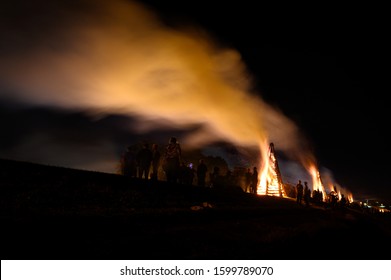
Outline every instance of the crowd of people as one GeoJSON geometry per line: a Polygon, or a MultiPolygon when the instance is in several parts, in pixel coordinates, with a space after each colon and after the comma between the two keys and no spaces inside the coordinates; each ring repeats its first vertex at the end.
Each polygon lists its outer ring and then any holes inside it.
{"type": "Polygon", "coordinates": [[[203,158],[198,159],[197,164],[190,163],[186,163],[182,156],[182,150],[181,146],[175,137],[171,137],[167,145],[161,148],[156,142],[150,146],[146,141],[142,142],[142,146],[135,147],[130,145],[121,157],[121,174],[129,177],[147,180],[164,180],[170,183],[176,183],[190,185],[195,185],[203,187],[220,187],[234,185],[240,185],[245,192],[256,193],[259,179],[258,174],[257,167],[253,167],[252,172],[249,167],[243,177],[245,178],[239,184],[237,174],[233,174],[230,170],[226,170],[226,174],[222,174],[219,166],[214,166],[208,167],[203,158]]]}
{"type": "Polygon", "coordinates": [[[303,186],[302,182],[303,181],[299,180],[295,187],[296,203],[303,206],[303,202],[306,207],[310,206],[310,202],[315,205],[324,206],[325,208],[329,208],[344,207],[349,205],[349,200],[342,193],[340,198],[336,190],[336,186],[333,187],[334,189],[330,191],[330,193],[324,195],[322,191],[314,189],[311,194],[311,190],[308,185],[308,182],[305,181],[303,186]]]}
{"type": "MultiPolygon", "coordinates": [[[[257,167],[249,168],[242,174],[243,179],[239,182],[237,174],[233,174],[229,169],[223,175],[219,166],[213,166],[210,170],[202,157],[199,159],[197,164],[187,163],[183,160],[181,146],[175,137],[171,137],[167,145],[160,150],[158,143],[154,143],[150,146],[146,141],[142,143],[141,148],[135,149],[129,146],[121,159],[121,173],[126,176],[140,179],[157,181],[158,180],[164,180],[170,183],[177,183],[187,185],[195,185],[203,187],[213,187],[215,188],[233,186],[240,186],[244,192],[256,194],[258,189],[259,179],[257,167]]],[[[307,207],[311,204],[320,205],[327,207],[347,206],[349,202],[343,194],[340,199],[335,189],[324,197],[323,192],[315,189],[311,192],[308,182],[304,180],[304,186],[300,179],[294,189],[296,201],[298,205],[303,205],[307,207]]]]}

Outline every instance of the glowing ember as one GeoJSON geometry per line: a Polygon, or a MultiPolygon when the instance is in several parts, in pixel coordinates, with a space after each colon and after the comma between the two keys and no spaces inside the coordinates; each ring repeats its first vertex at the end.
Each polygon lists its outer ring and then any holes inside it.
{"type": "Polygon", "coordinates": [[[260,183],[258,187],[257,193],[261,195],[281,196],[286,197],[283,187],[281,175],[276,157],[274,151],[274,146],[272,142],[267,150],[267,144],[265,141],[261,146],[261,151],[263,160],[262,161],[262,165],[259,179],[260,183]]]}

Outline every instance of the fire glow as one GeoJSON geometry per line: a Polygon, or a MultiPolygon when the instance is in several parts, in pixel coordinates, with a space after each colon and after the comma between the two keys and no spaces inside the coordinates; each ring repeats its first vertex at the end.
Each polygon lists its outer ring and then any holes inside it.
{"type": "Polygon", "coordinates": [[[261,143],[262,165],[260,174],[259,179],[259,183],[258,187],[257,194],[261,195],[265,195],[278,196],[286,197],[279,168],[277,159],[275,155],[274,148],[274,144],[267,145],[267,142],[261,143]]]}
{"type": "Polygon", "coordinates": [[[324,184],[319,171],[315,164],[311,164],[308,169],[310,174],[311,174],[313,186],[313,190],[316,190],[321,192],[322,193],[323,201],[327,201],[329,193],[335,192],[337,195],[339,200],[341,200],[342,196],[343,195],[351,204],[353,201],[353,194],[349,191],[344,188],[340,187],[342,186],[337,187],[335,183],[330,181],[328,184],[324,184]]]}
{"type": "Polygon", "coordinates": [[[313,189],[322,193],[323,200],[325,200],[327,195],[323,184],[321,179],[319,170],[318,170],[314,164],[309,167],[309,172],[312,178],[313,188],[313,189]]]}
{"type": "MultiPolygon", "coordinates": [[[[257,191],[257,195],[268,195],[273,196],[288,197],[285,191],[280,169],[278,165],[278,161],[276,157],[273,142],[269,146],[267,141],[265,141],[260,143],[261,159],[261,167],[259,177],[259,183],[257,191]]],[[[321,177],[319,170],[314,163],[307,163],[312,161],[308,157],[306,161],[307,165],[307,170],[311,176],[312,180],[312,191],[319,191],[322,195],[322,200],[326,202],[329,198],[329,195],[334,191],[337,195],[339,200],[341,200],[343,194],[350,203],[354,202],[352,193],[340,187],[337,188],[333,183],[329,182],[328,187],[329,191],[327,192],[321,177]]]]}

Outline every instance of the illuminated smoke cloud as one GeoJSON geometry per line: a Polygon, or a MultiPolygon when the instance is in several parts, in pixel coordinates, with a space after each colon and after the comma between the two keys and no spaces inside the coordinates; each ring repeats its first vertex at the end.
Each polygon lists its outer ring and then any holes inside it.
{"type": "MultiPolygon", "coordinates": [[[[219,140],[227,141],[243,147],[259,147],[259,143],[266,139],[275,142],[277,149],[298,155],[303,152],[298,130],[294,123],[277,110],[264,102],[258,95],[252,93],[251,78],[237,50],[221,48],[203,32],[197,29],[178,30],[164,26],[153,13],[135,2],[118,1],[82,1],[76,10],[70,3],[50,7],[52,15],[46,25],[47,30],[37,30],[29,26],[39,36],[28,46],[10,48],[2,53],[0,69],[0,87],[8,90],[1,91],[2,99],[12,98],[22,102],[85,111],[95,117],[108,114],[124,114],[137,117],[141,120],[135,129],[141,133],[165,126],[186,129],[199,123],[203,126],[183,140],[183,144],[189,146],[200,146],[219,140]]],[[[18,28],[12,38],[23,37],[23,33],[17,34],[18,28]]]]}

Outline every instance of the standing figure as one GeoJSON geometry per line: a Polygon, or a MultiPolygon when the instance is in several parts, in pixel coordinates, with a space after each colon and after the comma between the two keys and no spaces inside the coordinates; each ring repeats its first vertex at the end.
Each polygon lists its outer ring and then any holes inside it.
{"type": "Polygon", "coordinates": [[[247,193],[251,193],[251,178],[252,174],[251,173],[250,168],[248,168],[245,174],[245,186],[244,191],[247,193]]]}
{"type": "Polygon", "coordinates": [[[173,183],[177,183],[179,175],[180,170],[181,152],[181,148],[175,137],[171,137],[169,141],[169,143],[166,147],[164,155],[164,165],[163,167],[166,174],[167,183],[168,182],[173,183]]]}
{"type": "Polygon", "coordinates": [[[193,164],[192,163],[186,164],[183,163],[181,166],[182,166],[181,171],[181,180],[180,182],[185,185],[189,185],[189,186],[193,184],[193,181],[195,176],[195,172],[193,168],[193,164]]]}
{"type": "Polygon", "coordinates": [[[257,194],[258,183],[259,181],[257,168],[255,167],[253,167],[253,172],[251,176],[251,185],[250,190],[251,188],[251,193],[256,194],[257,194]]]}
{"type": "Polygon", "coordinates": [[[341,198],[340,203],[341,207],[345,207],[347,204],[347,200],[344,194],[341,194],[341,198]]]}
{"type": "Polygon", "coordinates": [[[152,169],[151,180],[153,180],[157,181],[158,179],[158,170],[159,168],[161,155],[158,149],[158,145],[157,144],[153,144],[152,147],[152,169]]]}
{"type": "Polygon", "coordinates": [[[210,180],[210,187],[220,187],[222,185],[221,182],[220,168],[218,166],[214,166],[213,171],[209,176],[210,180]]]}
{"type": "Polygon", "coordinates": [[[197,168],[197,185],[200,186],[204,187],[205,185],[206,176],[207,172],[207,167],[203,160],[204,159],[200,159],[197,168]]]}
{"type": "Polygon", "coordinates": [[[329,195],[330,195],[330,203],[332,208],[334,209],[336,207],[338,200],[338,193],[336,191],[332,190],[329,195]]]}
{"type": "Polygon", "coordinates": [[[306,180],[304,183],[304,200],[306,207],[309,207],[309,204],[311,192],[307,184],[308,184],[306,180]]]}
{"type": "Polygon", "coordinates": [[[152,152],[149,148],[148,144],[147,143],[143,143],[143,147],[142,148],[138,153],[136,159],[137,159],[138,169],[138,178],[143,179],[141,178],[148,179],[149,177],[149,173],[152,160],[152,152]]]}
{"type": "Polygon", "coordinates": [[[137,173],[137,166],[135,153],[133,153],[131,146],[128,146],[126,150],[122,156],[121,161],[121,174],[128,177],[136,177],[137,173]]]}
{"type": "Polygon", "coordinates": [[[301,180],[299,180],[297,185],[296,186],[296,198],[297,204],[301,205],[302,200],[303,196],[303,186],[301,182],[301,180]]]}

